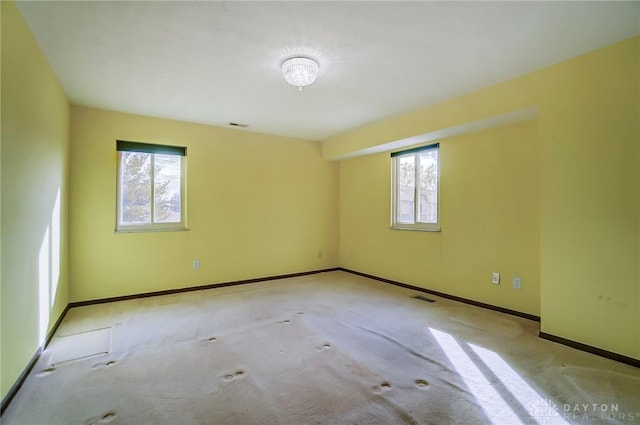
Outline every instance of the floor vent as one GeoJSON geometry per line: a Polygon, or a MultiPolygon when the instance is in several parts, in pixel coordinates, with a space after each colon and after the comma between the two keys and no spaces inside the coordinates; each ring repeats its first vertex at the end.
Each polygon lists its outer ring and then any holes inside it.
{"type": "Polygon", "coordinates": [[[422,295],[415,295],[417,296],[413,296],[413,298],[424,301],[431,303],[433,303],[437,301],[434,299],[432,299],[422,295]]]}

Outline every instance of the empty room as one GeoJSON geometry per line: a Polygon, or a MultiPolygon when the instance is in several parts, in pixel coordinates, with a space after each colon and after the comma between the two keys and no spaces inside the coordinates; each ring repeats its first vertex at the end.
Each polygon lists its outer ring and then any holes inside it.
{"type": "Polygon", "coordinates": [[[640,424],[640,2],[220,1],[25,1],[1,0],[1,160],[0,423],[10,425],[465,424],[640,424]]]}

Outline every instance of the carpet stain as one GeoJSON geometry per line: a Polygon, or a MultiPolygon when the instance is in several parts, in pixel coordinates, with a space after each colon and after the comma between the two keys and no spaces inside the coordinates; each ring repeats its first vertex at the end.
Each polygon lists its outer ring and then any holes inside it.
{"type": "Polygon", "coordinates": [[[422,295],[415,295],[417,296],[413,296],[412,298],[427,302],[432,303],[436,302],[436,300],[422,295]]]}
{"type": "Polygon", "coordinates": [[[116,416],[117,415],[113,412],[109,412],[100,417],[95,417],[88,419],[85,423],[85,425],[92,425],[108,423],[114,420],[116,416]]]}
{"type": "Polygon", "coordinates": [[[317,346],[316,349],[317,351],[321,351],[327,349],[331,349],[331,345],[328,343],[326,343],[320,346],[317,346]]]}
{"type": "Polygon", "coordinates": [[[243,377],[245,373],[243,370],[239,370],[233,373],[224,375],[224,380],[228,382],[233,380],[238,379],[243,377]]]}
{"type": "Polygon", "coordinates": [[[415,383],[418,387],[423,389],[428,387],[429,385],[429,383],[425,380],[421,379],[417,379],[416,381],[415,379],[415,383]]]}
{"type": "Polygon", "coordinates": [[[39,377],[44,377],[52,374],[56,370],[54,367],[51,367],[44,369],[36,375],[39,377]]]}
{"type": "Polygon", "coordinates": [[[203,337],[198,340],[199,341],[201,345],[207,345],[210,343],[218,341],[216,336],[211,336],[209,337],[203,337]]]}
{"type": "Polygon", "coordinates": [[[92,368],[95,369],[99,369],[109,367],[117,363],[115,360],[111,360],[104,363],[100,363],[93,366],[92,368]]]}
{"type": "Polygon", "coordinates": [[[379,394],[383,392],[388,391],[391,389],[391,385],[389,382],[385,381],[378,386],[374,386],[373,389],[374,393],[379,394]]]}
{"type": "Polygon", "coordinates": [[[100,421],[102,423],[107,423],[112,421],[116,417],[115,413],[111,412],[109,412],[102,417],[100,421]]]}

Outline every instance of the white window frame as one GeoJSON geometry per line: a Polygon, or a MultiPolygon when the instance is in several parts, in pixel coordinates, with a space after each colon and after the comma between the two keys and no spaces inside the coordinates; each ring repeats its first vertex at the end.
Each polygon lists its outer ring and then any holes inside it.
{"type": "Polygon", "coordinates": [[[186,215],[186,147],[170,146],[117,140],[117,154],[118,162],[117,166],[116,199],[116,233],[146,232],[179,231],[187,230],[186,215]],[[123,174],[122,171],[122,152],[135,152],[151,154],[151,161],[150,168],[151,172],[150,215],[150,223],[138,224],[127,224],[121,222],[122,212],[122,190],[121,192],[123,174]],[[162,223],[158,222],[154,222],[154,201],[155,197],[154,192],[155,184],[155,154],[181,156],[180,169],[180,222],[162,223]]]}
{"type": "Polygon", "coordinates": [[[391,153],[392,170],[391,223],[390,228],[396,230],[407,230],[437,232],[441,231],[440,222],[440,154],[439,143],[409,149],[402,151],[391,153]],[[420,189],[419,178],[420,172],[414,172],[415,183],[414,181],[414,223],[402,223],[397,220],[398,214],[398,200],[399,192],[398,187],[399,159],[411,156],[415,157],[416,170],[419,170],[420,162],[420,154],[430,150],[435,150],[438,152],[437,161],[437,181],[436,190],[437,204],[436,215],[437,219],[435,223],[429,223],[419,222],[419,193],[420,189]]]}

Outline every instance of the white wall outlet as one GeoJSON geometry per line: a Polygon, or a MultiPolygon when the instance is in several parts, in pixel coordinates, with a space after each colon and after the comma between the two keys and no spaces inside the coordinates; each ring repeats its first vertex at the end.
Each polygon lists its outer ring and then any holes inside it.
{"type": "Polygon", "coordinates": [[[521,278],[519,277],[514,277],[512,281],[513,287],[515,289],[521,289],[522,285],[521,278]]]}
{"type": "Polygon", "coordinates": [[[500,283],[500,274],[496,272],[492,273],[492,280],[491,280],[493,284],[497,284],[496,285],[500,283]]]}
{"type": "Polygon", "coordinates": [[[193,263],[193,268],[194,270],[198,270],[200,267],[200,261],[198,260],[194,260],[193,263]]]}

